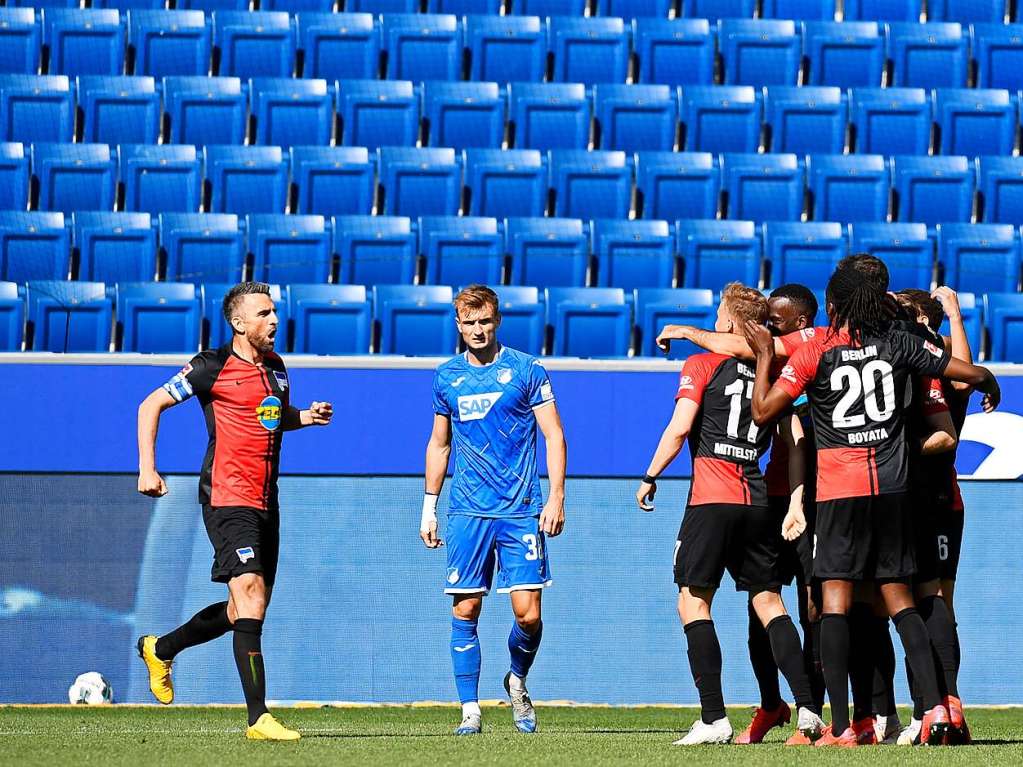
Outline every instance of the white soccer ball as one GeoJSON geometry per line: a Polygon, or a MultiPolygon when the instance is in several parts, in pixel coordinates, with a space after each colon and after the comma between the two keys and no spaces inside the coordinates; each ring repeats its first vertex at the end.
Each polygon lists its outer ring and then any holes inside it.
{"type": "Polygon", "coordinates": [[[113,690],[108,681],[99,672],[87,672],[78,676],[68,690],[69,703],[78,704],[98,705],[112,703],[113,697],[113,690]]]}

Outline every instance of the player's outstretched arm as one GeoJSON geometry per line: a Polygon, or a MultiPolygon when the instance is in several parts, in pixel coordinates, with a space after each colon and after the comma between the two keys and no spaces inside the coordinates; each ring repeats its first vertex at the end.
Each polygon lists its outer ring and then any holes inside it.
{"type": "MultiPolygon", "coordinates": [[[[932,291],[932,297],[939,301],[949,321],[950,329],[951,353],[954,358],[972,364],[974,360],[968,338],[963,321],[957,293],[947,286],[941,286],[932,291]]],[[[971,388],[969,384],[963,382],[953,381],[953,388],[959,391],[965,391],[971,388]]]]}
{"type": "Polygon", "coordinates": [[[166,484],[156,469],[155,449],[160,417],[163,411],[177,404],[176,400],[162,387],[153,391],[139,406],[137,418],[137,431],[139,462],[138,492],[151,497],[161,497],[167,493],[166,484]]]}
{"type": "Polygon", "coordinates": [[[552,402],[534,409],[537,424],[545,437],[549,483],[549,494],[539,521],[541,532],[551,536],[557,536],[563,531],[565,522],[564,510],[565,490],[565,480],[567,460],[567,444],[557,406],[552,402]]]}
{"type": "Polygon", "coordinates": [[[783,521],[781,533],[785,540],[793,541],[806,530],[806,522],[803,505],[803,495],[805,479],[805,437],[801,422],[794,412],[790,417],[780,419],[778,426],[778,436],[787,446],[788,462],[787,466],[790,491],[790,499],[788,511],[783,521]]]}
{"type": "Polygon", "coordinates": [[[691,399],[680,397],[676,402],[672,417],[662,433],[657,447],[635,496],[639,508],[644,511],[652,511],[654,507],[653,502],[656,491],[656,479],[673,461],[681,451],[699,410],[699,404],[691,399]]]}
{"type": "Polygon", "coordinates": [[[982,407],[985,412],[992,412],[999,406],[1001,397],[1000,387],[995,377],[988,368],[967,363],[953,357],[949,362],[942,375],[944,378],[969,384],[983,393],[982,407]]]}
{"type": "Polygon", "coordinates": [[[775,345],[778,339],[773,339],[767,328],[752,321],[747,321],[744,330],[747,341],[756,354],[756,371],[751,406],[752,417],[757,426],[763,426],[774,421],[792,405],[793,397],[776,386],[772,387],[769,378],[769,372],[775,358],[775,345]]]}
{"type": "Polygon", "coordinates": [[[438,500],[446,474],[450,453],[451,431],[449,416],[435,413],[432,432],[426,450],[425,489],[420,528],[420,536],[427,548],[436,548],[442,546],[443,542],[438,536],[436,509],[438,500]]]}
{"type": "Polygon", "coordinates": [[[308,409],[300,410],[294,407],[288,407],[282,425],[283,431],[291,431],[310,426],[321,426],[330,424],[333,414],[333,408],[331,403],[313,401],[308,409]]]}
{"type": "MultiPolygon", "coordinates": [[[[658,346],[666,355],[670,350],[670,340],[687,340],[710,352],[747,360],[754,360],[754,353],[748,343],[743,337],[733,333],[721,333],[685,325],[673,325],[669,324],[662,329],[656,340],[658,346]]],[[[780,357],[787,356],[786,350],[780,339],[775,339],[775,354],[780,357]]]]}

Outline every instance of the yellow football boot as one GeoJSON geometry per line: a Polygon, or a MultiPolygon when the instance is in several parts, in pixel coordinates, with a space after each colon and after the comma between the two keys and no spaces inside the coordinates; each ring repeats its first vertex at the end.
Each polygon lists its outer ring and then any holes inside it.
{"type": "Polygon", "coordinates": [[[157,638],[151,634],[138,638],[137,645],[138,655],[146,664],[149,675],[150,689],[155,698],[162,704],[169,704],[173,701],[174,693],[171,675],[173,661],[165,661],[157,657],[155,650],[157,638]]]}
{"type": "Polygon", "coordinates": [[[263,713],[254,725],[248,727],[246,731],[246,737],[251,740],[286,741],[298,741],[301,737],[300,733],[284,726],[269,713],[263,713]]]}

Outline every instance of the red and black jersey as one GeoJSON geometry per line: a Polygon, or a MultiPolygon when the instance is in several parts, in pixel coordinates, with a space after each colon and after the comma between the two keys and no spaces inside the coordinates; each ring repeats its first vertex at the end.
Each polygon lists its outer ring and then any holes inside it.
{"type": "Polygon", "coordinates": [[[205,415],[209,439],[199,483],[199,503],[216,507],[247,507],[265,510],[278,510],[277,485],[283,418],[289,407],[289,382],[282,358],[271,352],[265,354],[261,363],[254,365],[234,353],[230,342],[218,349],[201,352],[163,387],[178,403],[197,395],[205,415]]]}
{"type": "MultiPolygon", "coordinates": [[[[957,449],[926,456],[915,450],[911,460],[911,481],[916,489],[941,503],[948,504],[951,509],[960,511],[964,508],[960,491],[955,463],[957,449]]],[[[957,391],[950,382],[938,378],[922,379],[924,385],[919,388],[914,410],[914,422],[911,430],[921,437],[924,429],[923,418],[930,414],[947,411],[950,415],[957,437],[961,432],[965,421],[970,393],[957,391]]]]}
{"type": "Polygon", "coordinates": [[[700,354],[687,359],[682,370],[676,400],[684,398],[699,403],[700,409],[688,437],[693,463],[693,472],[688,505],[728,504],[767,506],[767,492],[759,461],[770,444],[771,429],[759,429],[752,421],[751,402],[755,369],[748,364],[728,356],[713,354],[700,354]]]}
{"type": "Polygon", "coordinates": [[[810,400],[817,451],[817,502],[906,491],[908,484],[908,451],[905,430],[906,396],[910,375],[937,377],[944,372],[950,358],[946,350],[928,341],[895,329],[884,336],[863,338],[861,343],[852,343],[847,331],[817,330],[806,336],[806,341],[789,360],[775,385],[794,399],[805,390],[810,400]]]}

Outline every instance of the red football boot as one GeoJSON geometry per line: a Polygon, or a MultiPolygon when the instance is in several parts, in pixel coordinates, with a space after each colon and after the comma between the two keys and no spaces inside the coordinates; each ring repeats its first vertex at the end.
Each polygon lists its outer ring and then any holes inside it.
{"type": "Polygon", "coordinates": [[[949,714],[949,731],[947,737],[947,741],[949,745],[965,745],[970,744],[971,740],[969,729],[965,719],[962,703],[958,697],[949,695],[945,698],[944,702],[949,714]]]}
{"type": "Polygon", "coordinates": [[[868,745],[874,745],[876,741],[873,725],[873,720],[869,718],[856,721],[839,736],[835,736],[830,727],[825,730],[821,737],[814,745],[820,747],[837,746],[835,747],[851,748],[868,745]]]}
{"type": "Polygon", "coordinates": [[[950,722],[948,710],[941,704],[924,713],[920,737],[921,744],[930,745],[944,745],[950,729],[950,722]]]}
{"type": "Polygon", "coordinates": [[[789,723],[791,716],[791,709],[783,700],[775,710],[768,710],[758,707],[754,712],[750,725],[746,728],[732,741],[738,744],[757,744],[761,743],[770,730],[775,727],[781,727],[789,723]]]}
{"type": "Polygon", "coordinates": [[[856,733],[858,745],[877,745],[876,733],[874,726],[874,721],[872,717],[866,717],[852,723],[852,730],[856,733]]]}

